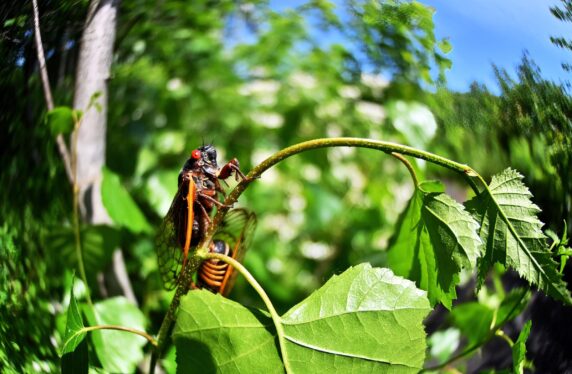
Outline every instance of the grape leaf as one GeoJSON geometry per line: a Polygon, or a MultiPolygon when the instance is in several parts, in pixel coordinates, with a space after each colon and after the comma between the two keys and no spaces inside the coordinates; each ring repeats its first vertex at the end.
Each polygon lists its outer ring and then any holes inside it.
{"type": "Polygon", "coordinates": [[[442,192],[443,188],[441,184],[436,182],[423,182],[416,189],[406,209],[399,218],[396,231],[389,244],[388,259],[390,265],[397,275],[403,276],[416,282],[420,288],[427,291],[429,299],[433,305],[440,302],[450,310],[452,304],[452,300],[456,298],[455,286],[459,281],[459,273],[462,267],[470,269],[475,267],[477,259],[481,254],[481,241],[477,234],[478,224],[464,209],[464,207],[442,192]]]}
{"type": "Polygon", "coordinates": [[[517,340],[512,348],[513,364],[513,372],[519,374],[523,374],[526,357],[526,341],[530,333],[531,327],[531,322],[530,320],[525,323],[522,329],[517,340]]]}
{"type": "Polygon", "coordinates": [[[229,372],[242,372],[283,373],[284,369],[277,349],[274,326],[271,319],[267,314],[257,310],[247,308],[235,302],[204,290],[191,292],[181,299],[176,323],[173,333],[173,337],[177,350],[177,371],[186,373],[229,372]]]}
{"type": "MultiPolygon", "coordinates": [[[[426,349],[425,334],[422,323],[430,308],[425,292],[416,288],[413,282],[397,277],[388,269],[373,268],[368,264],[362,264],[332,278],[321,288],[284,315],[281,322],[285,332],[287,359],[292,372],[327,372],[333,370],[339,372],[418,372],[423,364],[426,349]]],[[[232,301],[205,291],[193,291],[182,299],[173,335],[177,350],[177,367],[179,372],[284,372],[280,355],[274,325],[267,313],[247,308],[232,301]]]]}
{"type": "MultiPolygon", "coordinates": [[[[103,367],[108,372],[119,372],[123,373],[134,372],[136,366],[143,358],[143,347],[147,341],[145,338],[134,334],[122,331],[104,330],[96,330],[91,333],[92,341],[94,345],[97,356],[103,367]]],[[[124,297],[114,297],[95,303],[93,309],[86,307],[84,311],[90,325],[117,325],[131,327],[140,330],[144,330],[145,317],[141,311],[124,297]]]]}
{"type": "Polygon", "coordinates": [[[430,310],[429,303],[424,292],[416,288],[413,282],[396,276],[389,269],[373,268],[368,264],[361,264],[347,270],[339,276],[334,276],[323,286],[285,314],[282,319],[287,343],[286,348],[293,372],[386,372],[417,373],[424,363],[426,344],[423,320],[430,310]]]}
{"type": "Polygon", "coordinates": [[[572,304],[572,298],[566,288],[566,284],[557,270],[557,264],[552,260],[545,236],[541,230],[543,225],[536,215],[541,211],[531,200],[532,195],[526,186],[522,182],[522,175],[510,168],[493,177],[488,189],[466,203],[467,210],[480,222],[481,226],[479,234],[485,245],[485,254],[479,262],[479,285],[483,282],[488,271],[494,262],[498,262],[505,266],[509,266],[516,270],[520,275],[552,297],[568,304],[572,304]]]}

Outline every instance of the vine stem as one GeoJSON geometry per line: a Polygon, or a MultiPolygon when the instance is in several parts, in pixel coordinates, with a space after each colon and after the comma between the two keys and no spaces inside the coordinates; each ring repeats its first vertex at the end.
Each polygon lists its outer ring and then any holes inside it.
{"type": "Polygon", "coordinates": [[[230,207],[234,204],[250,183],[259,178],[264,171],[287,158],[296,154],[310,150],[324,148],[345,146],[375,149],[388,154],[397,153],[401,155],[406,155],[425,160],[432,163],[442,166],[461,174],[476,194],[481,193],[473,178],[481,176],[468,165],[462,164],[432,153],[396,143],[362,138],[341,137],[339,138],[324,138],[316,139],[296,144],[286,148],[272,155],[253,168],[242,181],[241,180],[228,195],[224,202],[224,204],[217,212],[210,227],[208,232],[199,248],[205,248],[219,224],[230,207]]]}
{"type": "Polygon", "coordinates": [[[506,341],[511,348],[514,346],[514,342],[504,331],[499,329],[495,333],[495,335],[501,338],[506,341]]]}
{"type": "Polygon", "coordinates": [[[250,285],[253,287],[265,304],[270,314],[276,330],[283,362],[286,372],[290,374],[291,370],[286,348],[286,340],[284,331],[280,317],[273,305],[270,299],[262,287],[245,267],[241,263],[229,256],[222,254],[210,252],[198,252],[197,256],[205,260],[210,259],[216,259],[224,262],[232,266],[242,274],[250,285]]]}
{"type": "Polygon", "coordinates": [[[159,359],[174,321],[177,309],[180,303],[180,298],[187,293],[191,282],[193,272],[197,269],[200,264],[200,261],[194,253],[189,260],[185,269],[184,269],[178,282],[179,285],[176,290],[170,305],[160,327],[157,337],[157,344],[151,355],[149,374],[154,374],[156,365],[158,360],[159,359]]]}
{"type": "Polygon", "coordinates": [[[392,151],[391,155],[401,161],[406,167],[410,173],[413,180],[413,182],[416,188],[419,186],[419,181],[412,165],[407,159],[400,154],[392,151]]]}
{"type": "Polygon", "coordinates": [[[154,338],[144,331],[143,331],[128,327],[116,325],[98,325],[92,326],[84,327],[73,334],[64,344],[65,349],[66,344],[77,336],[84,333],[97,330],[114,330],[128,332],[144,337],[148,342],[154,346],[157,346],[157,342],[154,338]]]}

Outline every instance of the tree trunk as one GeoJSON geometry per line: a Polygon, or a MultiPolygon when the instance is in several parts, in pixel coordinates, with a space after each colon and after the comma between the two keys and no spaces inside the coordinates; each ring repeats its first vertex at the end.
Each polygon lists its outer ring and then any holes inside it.
{"type": "MultiPolygon", "coordinates": [[[[119,0],[91,0],[81,42],[77,71],[74,99],[74,108],[84,112],[77,134],[77,148],[73,151],[76,156],[76,182],[79,189],[80,207],[83,221],[92,224],[110,224],[111,220],[102,202],[101,191],[102,168],[105,164],[106,138],[106,125],[108,100],[107,81],[110,77],[110,72],[113,55],[119,0]]],[[[105,277],[106,288],[102,292],[113,294],[119,293],[136,302],[127,274],[120,249],[116,249],[113,258],[113,265],[105,277]]]]}

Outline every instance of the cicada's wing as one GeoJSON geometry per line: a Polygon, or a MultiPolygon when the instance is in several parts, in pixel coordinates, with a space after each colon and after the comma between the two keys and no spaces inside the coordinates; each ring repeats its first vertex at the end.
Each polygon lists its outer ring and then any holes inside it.
{"type": "MultiPolygon", "coordinates": [[[[180,186],[174,198],[170,208],[161,225],[157,233],[155,241],[155,245],[158,261],[159,270],[163,283],[165,289],[170,290],[174,289],[177,285],[178,278],[185,261],[184,256],[184,247],[186,242],[191,241],[185,237],[193,230],[188,230],[189,218],[189,211],[193,206],[193,201],[187,198],[189,186],[187,182],[183,182],[180,186]]],[[[190,223],[192,227],[192,218],[190,223]]]]}
{"type": "MultiPolygon", "coordinates": [[[[245,209],[239,208],[229,211],[213,238],[216,240],[223,240],[229,245],[231,252],[231,256],[237,261],[242,263],[246,251],[251,243],[256,224],[256,218],[255,214],[245,209]]],[[[236,278],[237,272],[232,266],[229,266],[219,291],[223,296],[227,296],[230,292],[234,284],[236,278]]]]}

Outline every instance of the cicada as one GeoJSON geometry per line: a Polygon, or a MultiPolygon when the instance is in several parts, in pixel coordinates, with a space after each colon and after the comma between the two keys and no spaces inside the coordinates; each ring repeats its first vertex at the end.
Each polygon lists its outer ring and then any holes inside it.
{"type": "MultiPolygon", "coordinates": [[[[238,178],[246,178],[240,170],[238,160],[234,158],[219,169],[216,149],[211,145],[204,145],[192,151],[178,176],[178,189],[168,212],[159,229],[155,243],[158,259],[159,269],[164,286],[168,290],[174,289],[179,283],[180,275],[186,267],[190,250],[200,243],[210,226],[212,211],[215,206],[223,206],[221,200],[226,195],[220,181],[234,175],[238,178]]],[[[219,227],[209,248],[211,252],[224,253],[241,261],[256,225],[255,215],[244,209],[233,209],[227,213],[223,222],[219,227]]],[[[233,283],[233,270],[224,264],[214,260],[204,261],[199,268],[196,287],[204,287],[227,295],[233,283]]]]}

